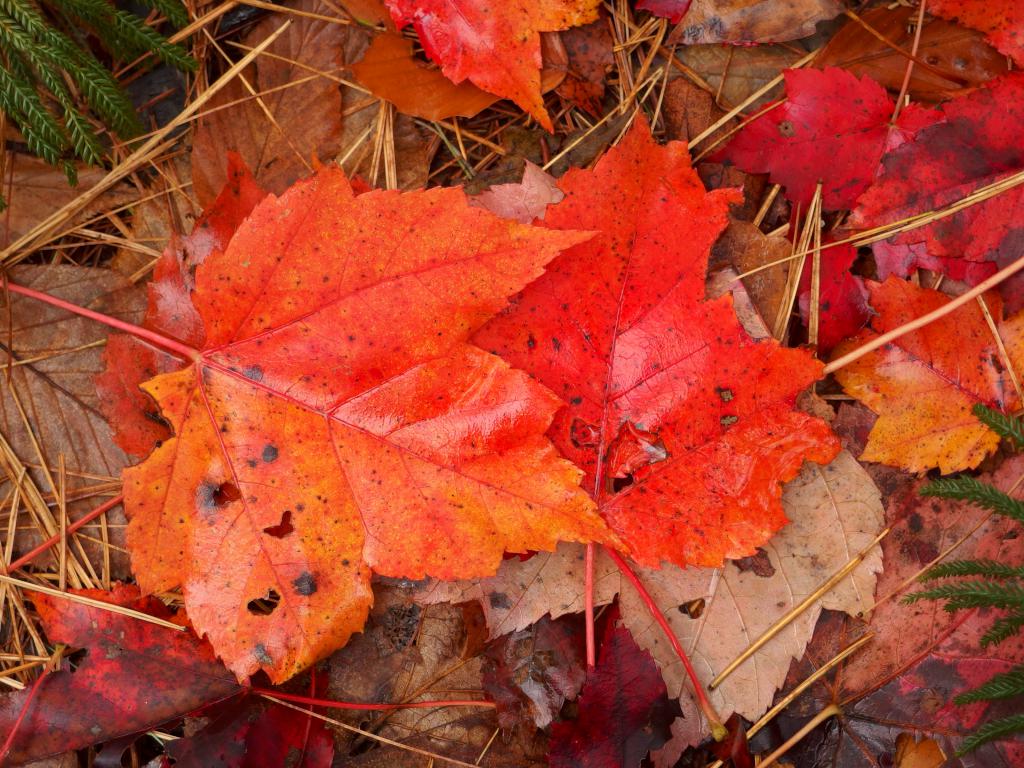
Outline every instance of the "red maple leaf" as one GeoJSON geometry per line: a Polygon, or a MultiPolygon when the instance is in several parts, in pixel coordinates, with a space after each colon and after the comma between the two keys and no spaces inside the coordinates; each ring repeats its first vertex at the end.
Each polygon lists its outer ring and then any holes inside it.
{"type": "MultiPolygon", "coordinates": [[[[942,121],[921,129],[915,139],[886,154],[877,180],[859,199],[848,226],[863,230],[894,222],[957,202],[978,188],[1024,169],[1024,146],[1020,140],[1020,127],[1024,119],[1024,74],[1015,72],[941,106],[942,121]]],[[[1020,255],[1019,212],[1024,204],[1024,186],[1017,187],[948,216],[898,235],[875,250],[879,256],[880,276],[891,274],[906,276],[917,267],[940,270],[956,278],[978,282],[995,271],[991,263],[1002,267],[1020,255]]]]}
{"type": "Polygon", "coordinates": [[[548,132],[554,129],[541,98],[540,70],[542,65],[540,33],[562,30],[597,19],[598,0],[519,0],[512,2],[493,3],[486,0],[385,0],[398,27],[413,23],[428,56],[440,65],[443,73],[456,84],[467,79],[483,90],[513,101],[536,119],[548,132]]]}
{"type": "Polygon", "coordinates": [[[466,343],[468,336],[506,304],[506,297],[537,276],[557,252],[592,235],[527,227],[468,206],[460,189],[438,189],[415,193],[369,192],[357,196],[339,169],[328,168],[282,195],[261,202],[223,250],[212,249],[197,268],[191,298],[204,328],[202,351],[177,346],[188,365],[144,385],[175,432],[140,465],[124,472],[129,548],[140,585],[150,593],[182,584],[191,621],[241,679],[262,667],[277,682],[337,648],[362,627],[371,600],[370,571],[393,576],[475,577],[495,572],[504,551],[551,550],[558,540],[608,540],[607,530],[578,486],[579,471],[558,456],[543,434],[560,403],[549,391],[498,359],[466,343]]]}
{"type": "MultiPolygon", "coordinates": [[[[20,764],[149,729],[208,704],[235,695],[240,689],[233,675],[217,660],[209,644],[189,632],[144,622],[134,617],[38,594],[32,597],[49,641],[86,649],[86,654],[72,672],[69,667],[43,677],[34,693],[27,689],[0,697],[0,734],[8,735],[21,714],[25,712],[6,757],[14,764],[20,764]]],[[[164,605],[154,598],[139,598],[138,588],[125,586],[111,592],[81,590],[77,594],[139,610],[166,620],[171,617],[164,605]]]]}
{"type": "Polygon", "coordinates": [[[824,70],[789,70],[785,72],[786,100],[744,127],[719,155],[749,173],[769,173],[772,180],[784,186],[788,199],[807,208],[819,182],[823,183],[822,200],[825,209],[849,209],[874,178],[884,153],[901,144],[941,115],[915,106],[902,111],[894,127],[891,122],[895,106],[883,87],[866,75],[860,79],[841,68],[828,68],[824,70]]]}
{"type": "Polygon", "coordinates": [[[574,768],[579,765],[591,768],[637,768],[649,751],[663,745],[670,736],[669,728],[676,715],[677,708],[669,699],[662,675],[650,654],[638,647],[627,629],[617,626],[618,609],[614,607],[608,616],[598,664],[588,675],[580,696],[576,720],[552,725],[548,764],[554,768],[574,768]]]}
{"type": "Polygon", "coordinates": [[[797,394],[821,376],[821,366],[805,351],[781,348],[773,341],[753,341],[741,328],[728,297],[704,301],[704,284],[711,245],[725,226],[728,203],[738,199],[735,191],[705,191],[681,142],[658,147],[642,121],[590,171],[572,170],[559,182],[566,199],[547,210],[544,225],[556,229],[595,229],[600,235],[565,252],[500,315],[475,336],[475,342],[535,376],[569,403],[558,412],[549,434],[562,453],[587,472],[585,482],[605,518],[636,561],[653,567],[663,562],[717,566],[726,558],[749,555],[785,523],[780,503],[781,483],[796,475],[804,459],[827,463],[839,449],[826,424],[792,408],[797,394]]]}

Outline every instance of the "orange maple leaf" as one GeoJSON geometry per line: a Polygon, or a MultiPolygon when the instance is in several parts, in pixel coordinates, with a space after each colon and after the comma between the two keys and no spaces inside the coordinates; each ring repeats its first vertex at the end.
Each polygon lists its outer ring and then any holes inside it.
{"type": "Polygon", "coordinates": [[[442,72],[456,84],[467,79],[480,88],[503,98],[509,98],[531,115],[549,132],[553,127],[542,100],[540,71],[542,63],[540,33],[558,31],[595,20],[600,0],[506,0],[497,4],[486,0],[385,0],[398,27],[414,24],[427,55],[441,66],[442,72]]]}
{"type": "MultiPolygon", "coordinates": [[[[846,392],[862,402],[878,415],[861,458],[919,472],[938,467],[943,474],[976,467],[999,444],[999,436],[983,424],[971,413],[975,403],[1006,411],[1016,409],[1020,403],[997,341],[978,302],[972,302],[916,331],[907,334],[837,371],[835,376],[846,392]]],[[[905,323],[929,313],[949,302],[949,296],[890,276],[883,284],[869,282],[870,304],[878,315],[872,319],[871,327],[838,346],[833,354],[836,358],[905,323]]],[[[1002,304],[997,295],[988,293],[984,300],[1014,370],[1020,371],[1024,362],[1024,312],[1002,322],[1002,304]]]]}
{"type": "Polygon", "coordinates": [[[822,367],[807,351],[781,348],[774,340],[752,340],[738,323],[730,297],[704,301],[709,250],[726,224],[728,204],[739,199],[735,190],[707,191],[691,166],[685,143],[655,144],[643,120],[592,170],[570,170],[558,183],[566,198],[548,210],[543,224],[554,229],[594,229],[601,234],[566,251],[500,315],[474,336],[475,342],[535,376],[569,403],[558,412],[549,434],[564,455],[586,471],[586,484],[605,518],[636,562],[657,567],[661,562],[718,566],[724,559],[749,555],[786,522],[780,501],[782,483],[796,475],[804,459],[827,463],[838,452],[838,444],[825,422],[793,409],[797,394],[821,376],[822,367]]]}
{"type": "Polygon", "coordinates": [[[551,550],[558,540],[609,540],[608,532],[578,484],[580,473],[542,436],[560,403],[552,393],[506,363],[466,343],[468,336],[506,304],[506,297],[539,275],[559,250],[590,238],[590,233],[549,231],[510,222],[468,205],[460,189],[443,189],[406,193],[372,191],[356,196],[340,169],[330,168],[257,206],[223,251],[213,250],[197,270],[192,298],[205,330],[205,340],[184,369],[156,377],[145,385],[175,432],[142,463],[124,472],[129,547],[140,584],[148,593],[182,585],[191,621],[240,679],[262,668],[278,682],[339,647],[363,626],[371,601],[370,572],[397,577],[475,577],[495,573],[504,551],[551,550]]]}

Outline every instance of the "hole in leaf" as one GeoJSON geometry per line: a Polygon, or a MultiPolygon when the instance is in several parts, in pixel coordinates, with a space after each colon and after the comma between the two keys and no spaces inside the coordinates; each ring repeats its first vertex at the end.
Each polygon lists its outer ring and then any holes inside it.
{"type": "Polygon", "coordinates": [[[282,514],[280,521],[277,525],[267,527],[263,529],[264,533],[276,538],[283,538],[294,531],[294,527],[291,523],[291,510],[285,510],[282,514]]]}
{"type": "Polygon", "coordinates": [[[267,594],[265,597],[252,600],[248,602],[247,607],[250,613],[266,616],[271,615],[278,605],[281,599],[280,594],[273,589],[268,589],[267,594]]]}
{"type": "Polygon", "coordinates": [[[634,483],[634,477],[632,473],[622,477],[615,477],[611,478],[612,493],[617,493],[630,486],[634,483]]]}
{"type": "Polygon", "coordinates": [[[696,598],[698,599],[691,600],[678,606],[678,610],[685,615],[692,619],[698,619],[702,614],[705,607],[705,598],[696,598]]]}
{"type": "Polygon", "coordinates": [[[233,483],[225,482],[219,485],[213,482],[206,481],[199,486],[196,492],[196,498],[197,506],[204,509],[218,508],[226,505],[241,498],[240,490],[233,483]]]}

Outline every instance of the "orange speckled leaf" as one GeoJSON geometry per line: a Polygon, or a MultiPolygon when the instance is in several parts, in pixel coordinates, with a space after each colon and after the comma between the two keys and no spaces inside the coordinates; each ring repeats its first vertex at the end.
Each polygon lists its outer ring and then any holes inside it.
{"type": "Polygon", "coordinates": [[[546,231],[503,220],[468,205],[460,189],[405,193],[373,191],[356,196],[340,169],[329,168],[258,205],[223,252],[213,251],[197,270],[192,298],[206,328],[203,349],[184,370],[159,376],[145,385],[176,433],[124,477],[130,548],[140,584],[150,592],[182,584],[190,619],[240,679],[262,668],[278,682],[339,647],[362,628],[371,601],[370,570],[393,577],[475,577],[496,572],[504,551],[551,550],[558,540],[608,540],[607,530],[578,486],[579,472],[542,436],[560,401],[520,371],[466,343],[468,336],[506,304],[506,297],[533,279],[559,250],[590,238],[590,233],[546,231]]]}
{"type": "MultiPolygon", "coordinates": [[[[971,302],[921,329],[905,335],[835,372],[844,389],[879,415],[861,458],[919,472],[938,467],[943,474],[976,467],[998,445],[999,437],[977,420],[971,409],[978,402],[1004,411],[1018,406],[1012,382],[1001,361],[997,344],[977,302],[971,302]]],[[[883,283],[868,283],[871,304],[877,314],[869,329],[835,348],[836,358],[903,324],[947,304],[949,296],[892,277],[883,283]]],[[[1017,371],[1024,362],[1024,313],[999,324],[999,332],[1017,371]]],[[[998,298],[990,294],[985,302],[997,323],[1003,312],[998,298]]]]}
{"type": "Polygon", "coordinates": [[[826,463],[839,451],[837,442],[824,422],[793,409],[797,394],[821,376],[822,366],[805,351],[781,348],[773,341],[751,339],[738,323],[730,297],[704,301],[705,278],[711,246],[727,223],[727,206],[739,198],[733,190],[706,191],[691,165],[685,143],[655,144],[643,120],[590,171],[572,169],[560,182],[565,199],[547,210],[544,225],[556,229],[596,229],[600,235],[565,252],[501,314],[474,336],[475,342],[535,376],[569,403],[556,416],[549,434],[561,451],[587,473],[585,482],[610,527],[622,538],[630,555],[641,564],[720,565],[723,559],[751,554],[786,522],[780,503],[781,483],[796,476],[804,459],[826,463]]]}
{"type": "Polygon", "coordinates": [[[385,0],[398,27],[413,23],[429,58],[440,64],[444,74],[456,84],[469,79],[476,86],[501,97],[510,99],[534,117],[548,132],[554,129],[542,101],[540,71],[542,62],[540,33],[558,31],[589,22],[597,18],[598,0],[506,0],[496,3],[485,0],[385,0]]]}

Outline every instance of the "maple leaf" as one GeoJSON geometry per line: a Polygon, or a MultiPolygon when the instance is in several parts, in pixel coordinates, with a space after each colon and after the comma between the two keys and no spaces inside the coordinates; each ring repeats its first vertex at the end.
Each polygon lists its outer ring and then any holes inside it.
{"type": "Polygon", "coordinates": [[[570,722],[557,722],[552,726],[549,765],[553,768],[572,768],[585,765],[589,768],[637,768],[649,751],[662,745],[668,739],[668,727],[674,715],[661,674],[650,655],[639,647],[628,630],[617,625],[617,612],[614,608],[608,617],[597,666],[588,675],[579,699],[577,718],[570,722]]]}
{"type": "Polygon", "coordinates": [[[779,503],[781,483],[795,476],[804,459],[827,463],[839,448],[825,423],[792,409],[797,394],[820,376],[821,366],[804,351],[780,348],[774,341],[754,341],[741,329],[728,297],[704,302],[704,283],[710,246],[725,226],[727,205],[738,198],[733,191],[705,191],[681,142],[658,147],[642,121],[590,171],[570,170],[558,183],[566,199],[547,209],[544,225],[556,229],[596,229],[601,235],[569,250],[549,265],[547,272],[513,300],[512,306],[475,335],[476,343],[532,374],[569,403],[558,412],[549,434],[562,453],[587,473],[585,482],[605,519],[637,562],[654,567],[664,560],[679,564],[720,565],[724,558],[750,554],[786,522],[779,503]]]}
{"type": "Polygon", "coordinates": [[[279,682],[336,648],[362,628],[371,599],[370,570],[393,576],[475,577],[495,572],[504,551],[552,549],[558,540],[607,540],[611,538],[578,485],[579,473],[542,436],[560,402],[543,387],[465,341],[470,334],[505,304],[507,296],[535,277],[559,250],[589,238],[590,233],[546,231],[509,222],[468,206],[460,189],[438,189],[415,193],[369,192],[356,196],[340,169],[327,167],[311,179],[260,203],[223,251],[212,250],[197,270],[192,298],[206,331],[202,352],[182,352],[193,360],[183,370],[162,375],[144,385],[176,432],[141,464],[124,472],[129,547],[140,584],[150,593],[182,584],[190,619],[240,679],[261,668],[279,682]]]}
{"type": "MultiPolygon", "coordinates": [[[[874,539],[883,526],[881,495],[863,468],[844,450],[827,468],[808,463],[798,477],[786,485],[782,503],[792,522],[753,556],[729,563],[722,569],[677,568],[639,569],[639,574],[700,674],[709,678],[731,661],[771,625],[809,595],[874,539]]],[[[523,629],[549,613],[553,618],[584,610],[584,552],[579,545],[561,544],[554,554],[540,553],[524,563],[513,559],[503,564],[496,576],[474,582],[432,583],[421,588],[417,599],[429,603],[479,600],[492,636],[523,629]]],[[[879,550],[875,550],[856,568],[851,579],[836,587],[740,669],[709,694],[716,709],[724,715],[734,712],[754,721],[769,707],[792,659],[800,658],[822,608],[856,613],[870,606],[876,575],[883,565],[879,550]]],[[[672,766],[686,746],[698,743],[709,735],[678,656],[668,645],[646,606],[608,557],[599,553],[594,569],[594,597],[597,605],[612,601],[617,594],[625,625],[660,665],[671,695],[678,698],[684,716],[672,724],[674,739],[658,753],[656,764],[672,766]]]]}
{"type": "MultiPolygon", "coordinates": [[[[186,632],[144,622],[134,617],[35,593],[32,598],[49,639],[87,650],[85,657],[73,670],[66,668],[46,676],[30,699],[29,689],[0,696],[0,733],[8,734],[27,704],[27,710],[7,757],[12,764],[32,761],[151,728],[210,703],[233,696],[240,690],[236,680],[216,658],[209,644],[186,632]]],[[[164,619],[170,617],[166,608],[155,598],[140,598],[136,587],[120,586],[113,591],[81,590],[77,594],[133,608],[164,619]]]]}
{"type": "Polygon", "coordinates": [[[519,0],[496,5],[485,0],[385,0],[392,16],[399,27],[413,23],[428,56],[440,64],[443,73],[456,84],[467,79],[480,88],[503,98],[509,98],[531,115],[548,131],[554,130],[541,98],[540,68],[542,63],[540,33],[557,31],[592,21],[597,17],[598,0],[519,0]]]}
{"type": "MultiPolygon", "coordinates": [[[[887,153],[875,183],[861,196],[847,226],[853,229],[865,229],[891,223],[959,201],[976,189],[1024,168],[1024,149],[1020,144],[1018,127],[1024,119],[1024,73],[1013,73],[941,106],[942,121],[918,130],[915,139],[887,153]]],[[[978,282],[992,273],[991,267],[967,272],[967,267],[981,267],[983,262],[992,262],[1001,267],[1019,255],[1019,211],[1024,203],[1024,187],[1018,186],[987,200],[889,239],[883,252],[883,269],[903,277],[918,267],[941,270],[959,278],[978,282]]]]}
{"type": "MultiPolygon", "coordinates": [[[[230,151],[227,156],[227,181],[216,199],[197,221],[192,234],[183,238],[175,237],[154,268],[153,278],[148,287],[149,300],[143,323],[145,327],[191,345],[201,344],[204,337],[202,321],[189,297],[194,284],[193,271],[212,251],[224,249],[239,226],[266,193],[257,183],[240,155],[230,151]]],[[[140,385],[158,374],[175,370],[180,366],[177,358],[163,350],[155,348],[128,334],[114,334],[109,337],[104,353],[104,372],[94,379],[100,409],[113,430],[115,442],[127,453],[144,457],[158,443],[170,436],[171,432],[140,385]]]]}
{"type": "Polygon", "coordinates": [[[1024,67],[1024,8],[1018,0],[988,0],[984,3],[979,3],[968,0],[930,0],[928,7],[930,13],[952,20],[985,33],[988,40],[997,50],[1013,59],[1016,65],[1024,67]]]}
{"type": "MultiPolygon", "coordinates": [[[[975,467],[998,446],[999,436],[977,420],[971,411],[976,402],[1004,411],[1018,407],[1018,400],[996,341],[978,302],[972,302],[913,332],[908,333],[836,372],[836,378],[846,391],[879,415],[860,459],[885,463],[916,473],[938,466],[942,474],[975,467]]],[[[942,293],[891,277],[883,283],[867,282],[871,305],[876,313],[868,329],[834,349],[837,357],[898,326],[946,304],[950,299],[942,293]]],[[[1024,365],[1024,312],[1004,321],[999,297],[988,296],[985,300],[1016,371],[1024,365]]]]}
{"type": "Polygon", "coordinates": [[[941,115],[919,108],[909,108],[902,111],[895,126],[891,125],[894,104],[883,88],[867,76],[859,79],[847,71],[833,67],[822,70],[789,70],[785,71],[786,101],[745,126],[718,155],[750,173],[769,173],[773,181],[784,186],[788,199],[806,208],[810,203],[818,183],[822,182],[822,202],[825,209],[849,209],[874,178],[885,151],[901,144],[941,115]]]}
{"type": "Polygon", "coordinates": [[[470,205],[481,207],[501,217],[527,224],[544,217],[548,205],[561,201],[564,197],[554,178],[531,162],[526,161],[521,181],[517,183],[496,184],[481,193],[470,198],[470,205]]]}

